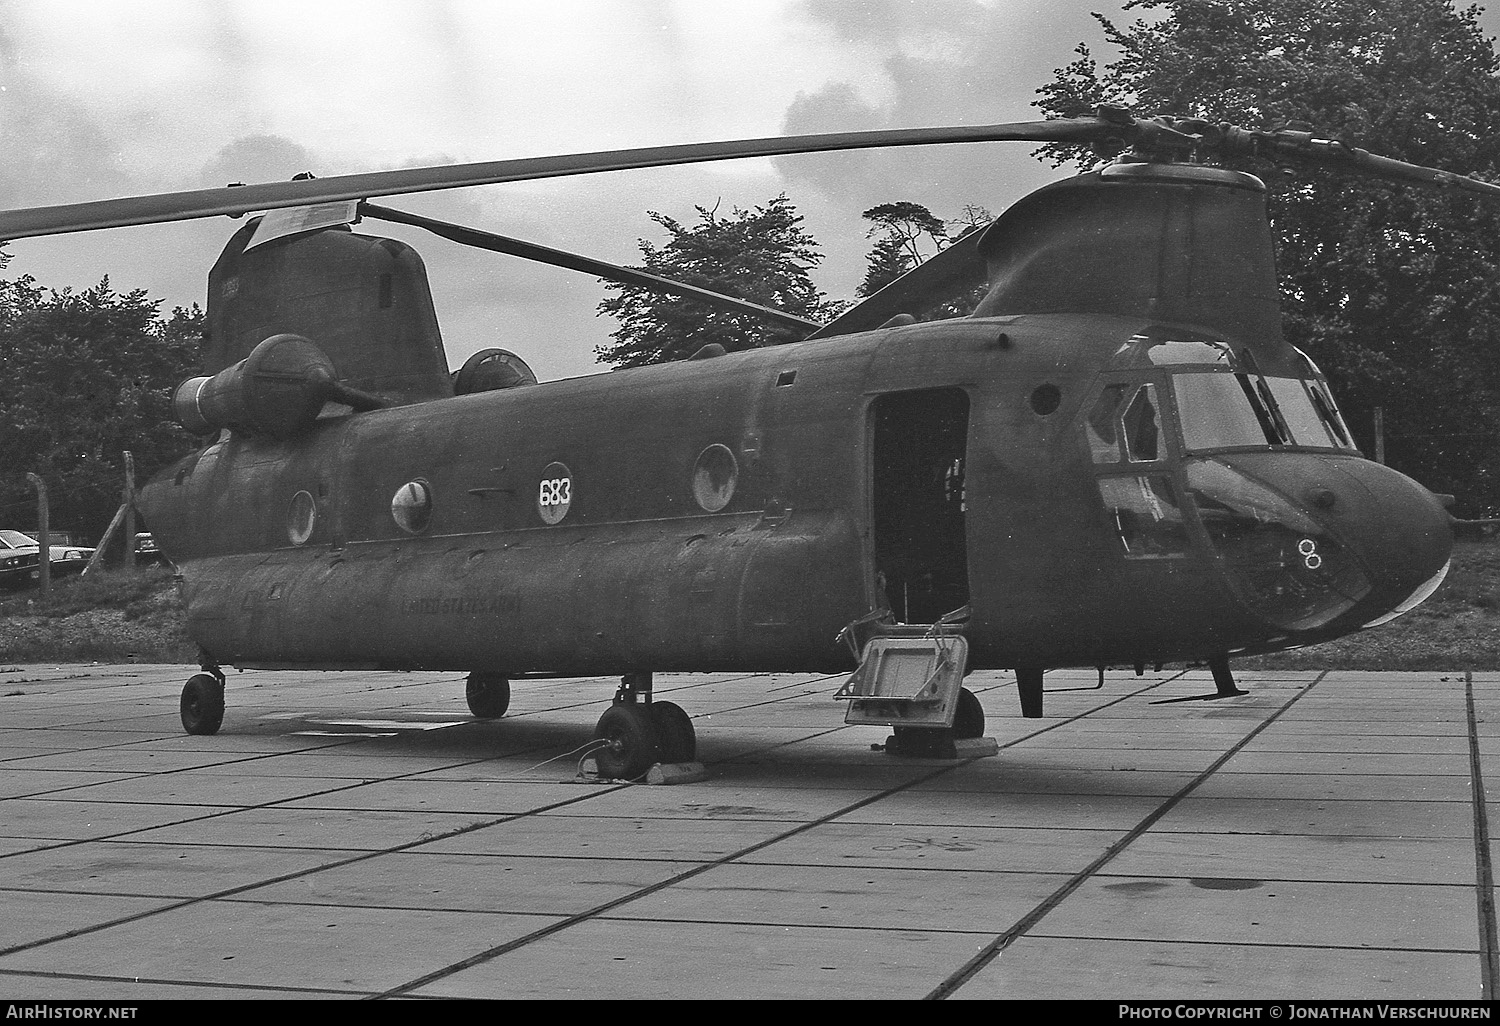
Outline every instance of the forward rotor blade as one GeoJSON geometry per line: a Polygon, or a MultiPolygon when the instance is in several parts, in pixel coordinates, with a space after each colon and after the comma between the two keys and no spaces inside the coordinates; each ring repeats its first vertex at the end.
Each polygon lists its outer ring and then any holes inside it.
{"type": "Polygon", "coordinates": [[[979,240],[984,233],[982,229],[975,229],[813,333],[809,338],[817,339],[875,329],[899,313],[915,314],[956,293],[967,285],[982,280],[986,269],[984,260],[979,251],[979,240]]]}
{"type": "Polygon", "coordinates": [[[822,327],[819,323],[751,302],[626,267],[512,238],[363,202],[359,211],[370,217],[419,227],[461,244],[582,272],[612,281],[641,286],[658,291],[694,299],[730,312],[747,313],[803,333],[822,327]]]}
{"type": "Polygon", "coordinates": [[[987,141],[1089,142],[1127,134],[1132,127],[1096,117],[991,125],[824,134],[642,148],[375,172],[325,178],[170,193],[14,210],[0,213],[0,240],[208,217],[336,201],[609,171],[756,157],[857,149],[987,141]]]}

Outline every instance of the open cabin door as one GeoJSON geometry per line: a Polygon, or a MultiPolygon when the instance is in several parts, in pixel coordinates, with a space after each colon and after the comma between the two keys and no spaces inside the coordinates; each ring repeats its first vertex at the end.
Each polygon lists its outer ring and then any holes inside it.
{"type": "Polygon", "coordinates": [[[970,399],[960,387],[881,394],[871,406],[872,432],[871,505],[876,596],[883,596],[897,622],[929,624],[969,603],[965,522],[965,469],[970,399]]]}

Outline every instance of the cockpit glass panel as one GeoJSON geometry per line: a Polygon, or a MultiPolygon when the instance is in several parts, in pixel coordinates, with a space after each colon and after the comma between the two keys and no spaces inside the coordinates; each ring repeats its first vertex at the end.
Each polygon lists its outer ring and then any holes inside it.
{"type": "Polygon", "coordinates": [[[1231,348],[1226,344],[1221,342],[1189,341],[1163,341],[1148,347],[1147,356],[1153,366],[1175,366],[1179,365],[1216,366],[1228,369],[1232,366],[1231,348]]]}
{"type": "Polygon", "coordinates": [[[1313,447],[1328,447],[1339,445],[1330,434],[1324,420],[1320,415],[1303,381],[1295,378],[1270,377],[1265,379],[1271,393],[1295,444],[1313,447]]]}
{"type": "Polygon", "coordinates": [[[1150,462],[1159,458],[1160,425],[1154,385],[1146,384],[1136,392],[1122,418],[1127,459],[1133,462],[1150,462]]]}
{"type": "Polygon", "coordinates": [[[1240,375],[1221,373],[1191,373],[1174,375],[1172,381],[1177,401],[1178,419],[1181,425],[1186,449],[1191,450],[1267,445],[1270,441],[1265,426],[1265,416],[1252,405],[1253,397],[1241,386],[1240,375]]]}
{"type": "Polygon", "coordinates": [[[1304,631],[1320,627],[1350,609],[1372,588],[1357,557],[1318,521],[1275,490],[1215,460],[1189,460],[1185,465],[1187,491],[1234,594],[1249,608],[1281,628],[1304,631]]]}
{"type": "Polygon", "coordinates": [[[1162,475],[1101,477],[1098,484],[1105,507],[1113,522],[1125,555],[1131,558],[1183,557],[1189,549],[1189,537],[1180,504],[1169,479],[1162,475]]]}
{"type": "Polygon", "coordinates": [[[1116,424],[1119,409],[1123,401],[1127,387],[1123,384],[1113,384],[1104,388],[1091,410],[1086,421],[1086,432],[1094,463],[1109,463],[1118,462],[1120,458],[1118,434],[1116,424]]]}
{"type": "Polygon", "coordinates": [[[1308,382],[1315,408],[1331,434],[1341,446],[1351,449],[1355,448],[1351,435],[1331,395],[1321,381],[1315,380],[1308,382]]]}

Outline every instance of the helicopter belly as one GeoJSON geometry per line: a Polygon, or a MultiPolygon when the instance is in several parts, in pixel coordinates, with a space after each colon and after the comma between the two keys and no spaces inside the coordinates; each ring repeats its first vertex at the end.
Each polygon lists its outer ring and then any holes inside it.
{"type": "Polygon", "coordinates": [[[772,521],[759,514],[600,526],[568,532],[528,532],[347,545],[343,549],[211,556],[181,565],[189,632],[216,660],[243,666],[280,666],[485,669],[512,674],[613,673],[634,667],[667,670],[784,669],[843,665],[846,656],[832,643],[835,634],[857,611],[859,542],[852,524],[840,514],[810,512],[772,521]]]}

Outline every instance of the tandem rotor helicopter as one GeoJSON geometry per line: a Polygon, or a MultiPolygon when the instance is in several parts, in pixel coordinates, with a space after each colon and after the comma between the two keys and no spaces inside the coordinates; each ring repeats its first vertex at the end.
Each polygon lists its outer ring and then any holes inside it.
{"type": "MultiPolygon", "coordinates": [[[[478,718],[503,716],[516,679],[615,674],[623,681],[596,728],[600,774],[625,779],[695,755],[693,725],[678,705],[651,701],[653,671],[848,671],[849,722],[893,724],[897,749],[920,750],[983,733],[983,710],[960,682],[973,669],[1014,669],[1024,716],[1042,716],[1044,671],[1060,667],[1206,661],[1221,694],[1236,694],[1229,659],[1318,642],[1384,623],[1428,598],[1446,575],[1453,535],[1443,496],[1359,454],[1322,373],[1283,337],[1263,183],[1201,160],[1252,154],[1500,196],[1485,182],[1374,155],[1297,127],[1265,132],[1102,109],[1096,117],[996,125],[745,140],[383,172],[18,210],[0,214],[0,239],[268,210],[236,231],[210,273],[202,372],[177,388],[174,414],[206,444],[159,474],[140,494],[144,519],[179,571],[189,630],[203,665],[184,687],[181,716],[189,733],[215,733],[224,714],[224,667],[467,671],[467,703],[478,718]],[[713,160],[862,148],[1002,141],[1086,143],[1118,157],[1103,169],[1047,185],[827,325],[756,310],[807,331],[806,342],[728,354],[713,345],[680,362],[539,384],[516,355],[487,349],[450,375],[422,263],[410,246],[350,230],[361,217],[415,223],[454,240],[623,281],[646,282],[638,272],[369,204],[372,196],[713,160]],[[988,292],[969,317],[920,323],[914,315],[982,277],[988,292]]],[[[655,285],[742,310],[744,302],[652,278],[655,285]]]]}

